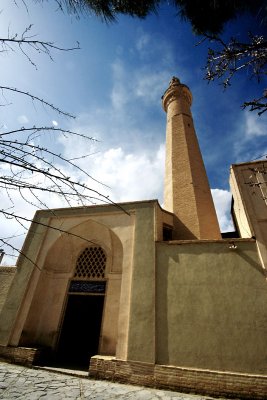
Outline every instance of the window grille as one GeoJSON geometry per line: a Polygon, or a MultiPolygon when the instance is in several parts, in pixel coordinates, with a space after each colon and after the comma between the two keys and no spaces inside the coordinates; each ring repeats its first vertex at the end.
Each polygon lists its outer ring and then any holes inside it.
{"type": "Polygon", "coordinates": [[[88,247],[81,253],[77,260],[75,273],[74,278],[83,279],[89,279],[87,280],[94,279],[92,280],[99,279],[105,279],[106,255],[101,247],[88,247]]]}

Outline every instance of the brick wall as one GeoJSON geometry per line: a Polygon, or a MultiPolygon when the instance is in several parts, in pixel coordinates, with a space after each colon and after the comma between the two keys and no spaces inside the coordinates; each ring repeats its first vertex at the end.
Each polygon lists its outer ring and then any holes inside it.
{"type": "Polygon", "coordinates": [[[219,397],[220,396],[232,398],[253,399],[267,399],[267,375],[256,375],[240,373],[236,373],[184,368],[169,366],[117,360],[111,357],[96,356],[91,358],[89,376],[94,378],[105,379],[127,383],[167,389],[190,393],[195,393],[219,397]]]}
{"type": "Polygon", "coordinates": [[[35,348],[17,347],[10,347],[0,346],[0,359],[11,362],[12,363],[25,365],[30,366],[32,365],[34,361],[36,361],[40,354],[40,350],[35,348]]]}

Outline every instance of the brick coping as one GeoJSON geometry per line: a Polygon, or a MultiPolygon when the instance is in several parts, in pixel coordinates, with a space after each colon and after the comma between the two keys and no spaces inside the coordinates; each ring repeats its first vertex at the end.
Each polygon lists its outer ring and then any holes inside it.
{"type": "Polygon", "coordinates": [[[204,369],[198,369],[176,366],[146,363],[135,361],[127,361],[119,360],[114,357],[98,355],[91,358],[89,370],[89,376],[93,378],[110,380],[125,383],[147,386],[162,389],[166,389],[184,392],[221,397],[245,399],[257,399],[266,400],[267,396],[267,375],[238,372],[219,371],[204,369]]]}
{"type": "Polygon", "coordinates": [[[213,243],[232,244],[232,243],[249,242],[255,242],[257,241],[253,238],[226,238],[222,239],[201,239],[185,240],[181,240],[161,241],[156,241],[156,243],[164,244],[169,245],[174,245],[193,244],[213,243]]]}
{"type": "Polygon", "coordinates": [[[0,266],[0,272],[3,273],[14,274],[16,272],[17,268],[16,266],[0,266]]]}
{"type": "MultiPolygon", "coordinates": [[[[265,374],[256,374],[243,372],[233,371],[213,370],[201,368],[197,368],[181,366],[169,365],[150,363],[142,363],[138,361],[130,361],[132,364],[137,363],[144,364],[152,366],[156,366],[163,367],[167,369],[170,368],[174,368],[178,370],[185,371],[190,371],[201,372],[205,373],[206,372],[210,374],[212,373],[215,374],[221,374],[237,376],[242,376],[246,377],[249,376],[251,377],[266,378],[267,381],[267,373],[265,374]]],[[[114,356],[98,355],[90,357],[92,361],[94,359],[108,361],[112,361],[127,362],[127,361],[120,359],[118,359],[114,356]]]]}

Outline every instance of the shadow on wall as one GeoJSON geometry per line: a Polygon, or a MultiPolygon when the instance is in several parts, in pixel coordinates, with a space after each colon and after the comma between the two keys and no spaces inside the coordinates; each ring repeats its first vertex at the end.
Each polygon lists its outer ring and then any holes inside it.
{"type": "Polygon", "coordinates": [[[173,235],[172,239],[175,240],[194,240],[198,238],[181,222],[181,220],[174,215],[173,218],[173,225],[174,223],[173,230],[173,235]]]}

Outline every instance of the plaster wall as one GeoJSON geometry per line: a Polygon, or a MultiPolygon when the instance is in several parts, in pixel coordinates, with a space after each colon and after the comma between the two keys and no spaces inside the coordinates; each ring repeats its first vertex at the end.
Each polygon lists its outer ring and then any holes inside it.
{"type": "Polygon", "coordinates": [[[239,230],[242,237],[249,237],[253,236],[256,238],[259,251],[260,258],[264,269],[267,270],[267,182],[267,161],[259,161],[252,163],[245,163],[231,166],[230,183],[234,200],[234,212],[239,230]]]}
{"type": "Polygon", "coordinates": [[[132,241],[131,253],[129,252],[129,259],[124,260],[124,264],[122,277],[118,332],[118,338],[116,354],[116,358],[122,360],[140,360],[144,362],[154,362],[155,358],[155,240],[161,240],[163,224],[173,226],[173,215],[162,210],[157,201],[153,200],[139,203],[133,203],[135,212],[135,220],[132,241]]]}
{"type": "Polygon", "coordinates": [[[105,303],[103,317],[103,322],[101,331],[100,342],[100,354],[111,355],[115,355],[118,337],[118,323],[120,304],[121,282],[121,274],[110,274],[108,280],[106,293],[105,298],[105,303]]]}
{"type": "MultiPolygon", "coordinates": [[[[15,323],[19,320],[25,318],[25,314],[21,312],[20,314],[21,306],[28,290],[30,278],[32,282],[33,287],[36,283],[36,278],[40,271],[35,267],[35,263],[38,258],[39,252],[45,236],[46,228],[42,225],[32,224],[28,233],[21,251],[21,255],[18,260],[16,273],[13,279],[5,302],[2,308],[0,316],[0,345],[5,346],[12,344],[12,336],[15,323]],[[29,257],[22,256],[29,253],[29,257]]],[[[35,222],[47,223],[47,218],[44,218],[36,216],[35,222]]],[[[18,345],[17,341],[14,345],[18,345]]]]}
{"type": "Polygon", "coordinates": [[[16,271],[16,268],[12,267],[0,267],[0,314],[4,303],[5,303],[6,298],[13,279],[16,271]]]}
{"type": "Polygon", "coordinates": [[[240,191],[239,182],[238,176],[236,175],[235,170],[231,166],[230,177],[230,185],[234,201],[233,206],[233,211],[235,219],[239,233],[241,238],[248,238],[253,236],[254,234],[252,225],[250,224],[243,196],[240,191]]]}
{"type": "Polygon", "coordinates": [[[267,373],[267,356],[266,338],[267,334],[267,315],[266,311],[267,297],[267,284],[258,255],[255,241],[251,239],[235,239],[236,250],[229,249],[229,241],[205,241],[157,243],[156,295],[157,353],[156,363],[159,364],[227,371],[234,371],[254,373],[267,373]]]}
{"type": "Polygon", "coordinates": [[[135,230],[134,235],[133,263],[131,277],[131,289],[129,315],[129,330],[127,352],[127,359],[153,363],[155,359],[155,236],[156,232],[155,225],[155,216],[156,212],[155,208],[149,205],[139,210],[136,214],[135,230]]]}

